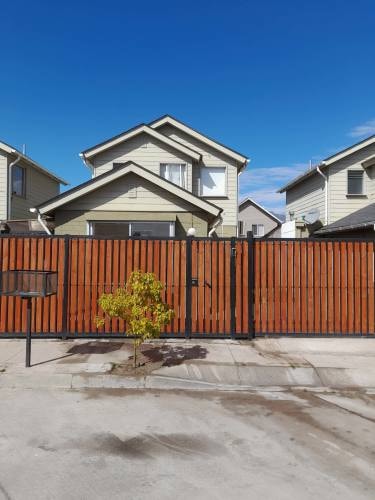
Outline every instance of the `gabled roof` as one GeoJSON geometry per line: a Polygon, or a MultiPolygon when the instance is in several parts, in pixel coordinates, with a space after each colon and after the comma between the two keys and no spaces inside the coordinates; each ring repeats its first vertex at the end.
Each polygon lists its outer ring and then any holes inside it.
{"type": "Polygon", "coordinates": [[[16,149],[9,145],[4,142],[0,141],[0,150],[1,150],[9,154],[15,155],[20,157],[23,161],[42,173],[46,175],[59,183],[64,185],[68,185],[68,182],[52,173],[52,172],[42,166],[33,160],[16,149]]]}
{"type": "Polygon", "coordinates": [[[248,197],[244,199],[239,203],[239,210],[244,207],[245,204],[251,204],[253,205],[273,220],[279,225],[283,224],[282,223],[282,222],[276,215],[269,211],[263,206],[258,203],[253,199],[249,197],[248,197]]]}
{"type": "Polygon", "coordinates": [[[157,129],[165,124],[169,124],[206,144],[232,158],[241,164],[245,165],[250,161],[247,157],[240,153],[207,136],[189,126],[173,117],[169,115],[165,115],[149,123],[149,126],[154,129],[157,129]]]}
{"type": "Polygon", "coordinates": [[[201,157],[200,153],[168,137],[155,130],[147,125],[142,123],[116,136],[109,139],[86,150],[80,154],[85,158],[89,158],[98,154],[116,145],[126,141],[136,136],[144,133],[154,138],[176,150],[190,158],[199,161],[201,157]]]}
{"type": "Polygon", "coordinates": [[[92,192],[110,183],[131,173],[135,174],[182,199],[208,213],[216,217],[221,213],[222,209],[207,201],[194,195],[188,191],[157,175],[130,160],[122,165],[112,170],[96,177],[69,190],[51,199],[37,207],[41,214],[46,214],[60,207],[92,192]]]}
{"type": "MultiPolygon", "coordinates": [[[[323,160],[317,165],[307,170],[303,173],[295,178],[279,189],[277,192],[282,193],[309,177],[316,174],[316,169],[318,165],[322,171],[332,164],[362,149],[374,143],[375,143],[375,134],[369,137],[347,148],[346,148],[323,160]]],[[[373,164],[374,155],[369,156],[369,157],[362,161],[362,165],[366,168],[368,166],[373,164]],[[366,162],[370,162],[367,165],[366,162]]]]}
{"type": "Polygon", "coordinates": [[[375,225],[375,203],[372,203],[326,226],[324,226],[318,230],[314,232],[314,235],[322,235],[326,234],[333,233],[355,229],[359,229],[375,225]]]}

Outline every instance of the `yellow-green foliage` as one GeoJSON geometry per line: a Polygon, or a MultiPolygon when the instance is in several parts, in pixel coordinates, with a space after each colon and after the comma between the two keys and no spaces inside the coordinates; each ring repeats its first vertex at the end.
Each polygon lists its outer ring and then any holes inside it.
{"type": "MultiPolygon", "coordinates": [[[[112,293],[106,294],[102,294],[98,302],[104,313],[111,318],[119,318],[125,320],[127,327],[127,332],[134,337],[135,357],[136,355],[136,348],[146,339],[159,337],[162,327],[169,323],[174,315],[174,311],[167,304],[162,301],[161,293],[164,287],[162,283],[158,281],[153,273],[144,273],[140,271],[133,271],[130,276],[124,288],[118,288],[112,293]]],[[[98,318],[97,321],[98,326],[104,325],[104,318],[98,318]]]]}

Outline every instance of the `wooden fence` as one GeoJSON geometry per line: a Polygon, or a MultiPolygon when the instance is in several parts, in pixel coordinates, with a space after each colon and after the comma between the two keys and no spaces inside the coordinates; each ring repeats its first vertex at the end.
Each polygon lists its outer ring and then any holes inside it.
{"type": "MultiPolygon", "coordinates": [[[[106,320],[104,327],[97,328],[95,318],[100,313],[97,302],[100,295],[124,284],[131,272],[136,269],[153,272],[165,284],[164,299],[175,309],[175,317],[163,334],[167,336],[199,336],[248,338],[265,335],[357,335],[370,336],[375,334],[374,315],[374,241],[281,240],[223,239],[217,240],[198,238],[184,240],[168,239],[141,239],[121,240],[66,236],[0,236],[0,270],[25,269],[58,271],[58,294],[44,299],[36,299],[32,321],[34,336],[56,337],[123,336],[126,329],[122,320],[106,320]]],[[[26,304],[20,298],[0,297],[0,337],[21,337],[26,328],[26,304]]]]}

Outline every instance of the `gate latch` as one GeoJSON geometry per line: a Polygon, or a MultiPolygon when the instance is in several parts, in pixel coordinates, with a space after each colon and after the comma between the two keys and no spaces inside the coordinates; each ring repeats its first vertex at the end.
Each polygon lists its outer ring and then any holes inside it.
{"type": "Polygon", "coordinates": [[[191,281],[191,285],[194,286],[198,286],[198,278],[192,278],[191,281]]]}

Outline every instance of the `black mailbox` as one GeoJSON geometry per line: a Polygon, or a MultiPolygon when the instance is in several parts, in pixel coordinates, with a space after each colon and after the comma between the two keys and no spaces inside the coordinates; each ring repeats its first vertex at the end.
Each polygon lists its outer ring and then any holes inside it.
{"type": "Polygon", "coordinates": [[[27,300],[27,321],[26,344],[26,367],[31,367],[31,313],[32,299],[40,297],[42,298],[57,294],[57,272],[51,271],[27,270],[10,270],[0,272],[0,295],[11,296],[17,296],[27,300]]]}
{"type": "Polygon", "coordinates": [[[46,297],[57,293],[57,272],[49,271],[27,270],[11,270],[9,271],[4,271],[0,273],[0,295],[13,296],[18,296],[23,298],[42,297],[46,297]]]}

